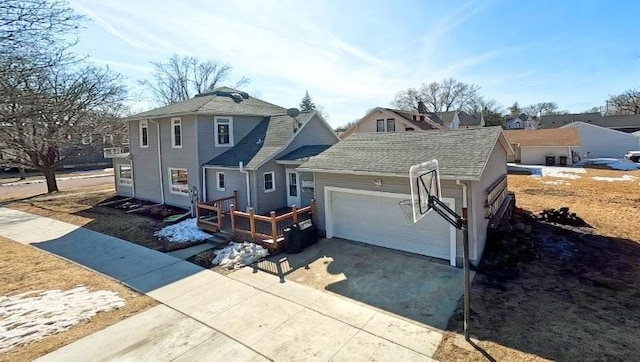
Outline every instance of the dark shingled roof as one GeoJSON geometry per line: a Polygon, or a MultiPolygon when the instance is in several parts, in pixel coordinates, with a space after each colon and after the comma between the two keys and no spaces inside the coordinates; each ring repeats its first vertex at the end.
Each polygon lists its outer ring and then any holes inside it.
{"type": "Polygon", "coordinates": [[[405,111],[397,109],[384,108],[388,111],[391,112],[404,119],[418,128],[423,130],[442,129],[442,126],[432,119],[435,118],[433,113],[427,114],[420,114],[413,112],[405,111]],[[420,121],[420,116],[424,116],[424,120],[420,121]],[[412,119],[415,115],[416,120],[412,119]]]}
{"type": "Polygon", "coordinates": [[[128,120],[155,118],[193,114],[245,115],[264,116],[275,114],[285,114],[287,109],[249,96],[248,94],[228,87],[219,87],[208,93],[197,95],[196,97],[183,101],[133,115],[126,118],[128,120]],[[230,95],[236,93],[241,96],[236,99],[230,95]]]}
{"type": "Polygon", "coordinates": [[[317,155],[323,152],[331,146],[329,145],[306,145],[298,148],[294,150],[279,158],[277,160],[288,161],[303,161],[309,158],[317,155]]]}
{"type": "Polygon", "coordinates": [[[438,130],[423,132],[373,133],[357,133],[343,140],[319,155],[312,158],[301,166],[299,170],[322,172],[392,174],[403,176],[408,175],[409,169],[412,165],[435,159],[439,161],[441,177],[450,179],[455,178],[473,180],[479,180],[494,147],[503,133],[501,127],[485,127],[472,129],[438,130]]]}
{"type": "Polygon", "coordinates": [[[458,113],[459,116],[460,126],[480,126],[481,124],[481,115],[477,114],[469,114],[463,111],[462,111],[458,113]]]}
{"type": "Polygon", "coordinates": [[[241,161],[246,168],[252,169],[258,167],[264,162],[275,156],[289,141],[295,135],[294,128],[297,119],[302,125],[310,120],[314,112],[302,112],[295,119],[287,115],[277,115],[265,118],[239,142],[234,145],[234,147],[206,163],[206,165],[228,167],[238,167],[241,161]]]}

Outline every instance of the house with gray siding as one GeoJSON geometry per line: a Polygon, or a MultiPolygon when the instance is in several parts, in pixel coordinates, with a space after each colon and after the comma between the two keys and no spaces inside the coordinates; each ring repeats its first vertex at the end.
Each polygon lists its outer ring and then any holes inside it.
{"type": "Polygon", "coordinates": [[[461,266],[462,248],[462,234],[433,211],[414,224],[406,224],[399,202],[411,198],[409,170],[412,165],[435,159],[439,162],[440,183],[443,202],[460,215],[464,205],[468,210],[470,251],[472,262],[477,264],[481,258],[487,238],[487,229],[491,220],[503,210],[509,201],[507,194],[507,157],[514,154],[500,126],[478,128],[447,130],[434,130],[426,132],[368,133],[355,133],[334,146],[307,161],[298,168],[299,173],[313,173],[318,228],[329,238],[342,238],[447,260],[452,265],[461,266]]]}
{"type": "Polygon", "coordinates": [[[189,208],[196,201],[211,201],[238,194],[238,209],[253,208],[259,214],[290,205],[303,206],[313,197],[312,187],[303,187],[302,179],[309,175],[302,175],[294,169],[306,159],[295,160],[287,155],[309,149],[305,157],[310,157],[340,140],[318,112],[288,113],[287,109],[250,96],[246,93],[227,87],[222,87],[188,100],[127,117],[130,143],[129,152],[114,156],[113,161],[117,194],[174,206],[189,208]]]}

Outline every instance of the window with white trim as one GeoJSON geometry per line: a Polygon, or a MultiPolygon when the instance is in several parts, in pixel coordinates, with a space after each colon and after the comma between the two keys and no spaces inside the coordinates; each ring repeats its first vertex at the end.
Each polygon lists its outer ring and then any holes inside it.
{"type": "Polygon", "coordinates": [[[225,191],[225,176],[224,172],[217,172],[216,175],[216,186],[218,191],[225,191]]]}
{"type": "Polygon", "coordinates": [[[387,132],[395,132],[395,119],[391,118],[389,119],[387,119],[387,132]]]}
{"type": "Polygon", "coordinates": [[[181,119],[179,118],[172,118],[171,122],[172,128],[172,147],[175,148],[182,148],[182,134],[181,119]]]}
{"type": "Polygon", "coordinates": [[[177,168],[168,168],[169,172],[170,190],[171,193],[180,194],[189,194],[188,179],[188,174],[187,169],[177,168]]]}
{"type": "Polygon", "coordinates": [[[270,192],[275,191],[275,173],[273,172],[267,172],[263,174],[264,188],[264,192],[270,192]]]}
{"type": "Polygon", "coordinates": [[[118,183],[122,185],[128,185],[126,186],[132,185],[133,181],[132,176],[132,172],[131,165],[129,164],[120,164],[117,169],[118,171],[118,183]]]}
{"type": "Polygon", "coordinates": [[[376,122],[377,127],[376,131],[379,132],[384,132],[384,119],[378,119],[376,122]]]}
{"type": "Polygon", "coordinates": [[[148,122],[147,120],[143,120],[139,122],[139,128],[140,146],[145,148],[149,146],[148,139],[149,135],[148,130],[148,122]]]}
{"type": "Polygon", "coordinates": [[[229,147],[234,145],[233,132],[233,117],[214,117],[214,138],[216,147],[229,147]]]}

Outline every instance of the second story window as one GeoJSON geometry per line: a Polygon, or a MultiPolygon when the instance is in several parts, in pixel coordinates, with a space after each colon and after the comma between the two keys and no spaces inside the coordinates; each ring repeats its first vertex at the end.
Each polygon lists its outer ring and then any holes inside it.
{"type": "Polygon", "coordinates": [[[233,146],[234,143],[233,138],[233,119],[230,117],[215,117],[214,124],[214,128],[215,146],[219,147],[233,146]]]}
{"type": "Polygon", "coordinates": [[[171,123],[172,125],[172,147],[175,148],[181,148],[182,146],[182,134],[181,119],[179,118],[173,118],[171,123]]]}
{"type": "Polygon", "coordinates": [[[377,123],[377,127],[376,132],[384,132],[384,119],[378,119],[376,123],[377,123]]]}
{"type": "Polygon", "coordinates": [[[392,117],[391,119],[387,119],[387,132],[395,132],[395,121],[392,117]]]}
{"type": "Polygon", "coordinates": [[[144,120],[143,120],[139,122],[140,132],[140,147],[148,147],[148,121],[144,120]]]}

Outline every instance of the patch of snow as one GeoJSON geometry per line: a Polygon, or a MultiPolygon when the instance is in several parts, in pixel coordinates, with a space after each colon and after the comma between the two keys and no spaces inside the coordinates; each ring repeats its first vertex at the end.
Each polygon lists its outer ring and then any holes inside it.
{"type": "Polygon", "coordinates": [[[33,291],[10,296],[0,296],[0,353],[6,352],[20,345],[38,340],[50,335],[64,331],[81,322],[90,319],[100,312],[107,312],[123,307],[126,303],[116,292],[100,290],[92,291],[82,285],[72,289],[64,291],[59,290],[33,291]]]}
{"type": "Polygon", "coordinates": [[[164,227],[160,230],[155,232],[154,236],[166,239],[171,242],[182,243],[205,240],[211,237],[211,235],[200,230],[197,226],[195,218],[190,218],[178,223],[164,227]]]}
{"type": "Polygon", "coordinates": [[[542,177],[552,177],[570,179],[580,179],[581,177],[579,174],[587,172],[582,168],[573,168],[551,167],[542,167],[542,177]]]}
{"type": "Polygon", "coordinates": [[[618,181],[635,181],[637,178],[635,176],[629,175],[624,175],[620,177],[606,177],[596,176],[592,177],[594,180],[601,181],[613,182],[618,181]]]}
{"type": "Polygon", "coordinates": [[[247,242],[241,243],[233,243],[233,242],[223,249],[215,251],[214,252],[216,256],[212,261],[212,265],[220,265],[221,267],[225,267],[229,269],[238,269],[247,265],[249,265],[269,255],[268,250],[257,244],[247,242]]]}
{"type": "Polygon", "coordinates": [[[608,158],[596,158],[592,159],[588,159],[582,160],[575,164],[584,166],[593,165],[606,166],[613,170],[621,170],[623,171],[636,170],[640,168],[640,165],[637,164],[629,160],[622,159],[608,158]]]}
{"type": "Polygon", "coordinates": [[[562,180],[556,180],[544,181],[540,181],[544,184],[555,185],[570,185],[570,183],[566,181],[561,179],[562,180]]]}

